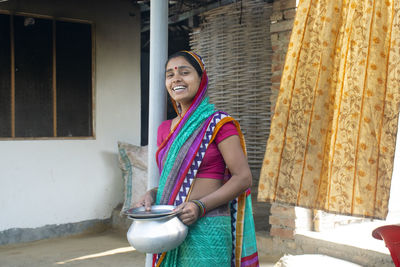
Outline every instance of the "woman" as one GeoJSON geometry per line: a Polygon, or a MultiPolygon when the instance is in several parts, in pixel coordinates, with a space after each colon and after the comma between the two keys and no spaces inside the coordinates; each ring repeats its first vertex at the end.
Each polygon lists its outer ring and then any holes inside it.
{"type": "Polygon", "coordinates": [[[258,266],[258,260],[251,206],[250,190],[252,178],[245,154],[244,139],[237,122],[226,113],[215,110],[206,97],[208,79],[202,60],[197,54],[187,51],[181,51],[170,56],[167,62],[165,84],[178,115],[175,119],[165,121],[159,126],[157,139],[158,149],[156,156],[160,174],[159,187],[148,191],[137,206],[145,206],[149,211],[152,204],[161,204],[176,205],[181,212],[179,217],[190,229],[185,241],[176,249],[153,256],[153,266],[207,266],[211,264],[222,266],[258,266]]]}

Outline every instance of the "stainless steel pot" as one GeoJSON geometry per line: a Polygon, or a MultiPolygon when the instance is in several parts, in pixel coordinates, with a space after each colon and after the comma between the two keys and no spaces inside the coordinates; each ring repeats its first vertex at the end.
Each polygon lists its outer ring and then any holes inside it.
{"type": "Polygon", "coordinates": [[[135,210],[139,212],[137,217],[134,213],[130,214],[127,214],[129,218],[133,220],[133,221],[127,233],[128,242],[138,251],[148,253],[159,253],[171,250],[179,246],[186,238],[188,231],[188,227],[179,220],[178,214],[171,211],[176,207],[165,205],[161,205],[157,206],[153,206],[151,211],[157,211],[159,208],[171,210],[163,215],[163,214],[155,212],[153,217],[150,213],[148,216],[144,216],[143,213],[144,208],[139,208],[135,210]]]}

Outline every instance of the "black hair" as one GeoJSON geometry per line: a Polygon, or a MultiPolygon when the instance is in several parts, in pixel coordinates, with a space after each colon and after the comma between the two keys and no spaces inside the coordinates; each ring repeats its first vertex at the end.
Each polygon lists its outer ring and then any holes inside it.
{"type": "Polygon", "coordinates": [[[180,57],[184,57],[195,69],[199,76],[200,77],[202,77],[202,74],[203,72],[201,67],[195,58],[193,58],[193,56],[186,52],[182,51],[178,51],[169,56],[165,65],[165,69],[170,60],[174,58],[180,57]]]}

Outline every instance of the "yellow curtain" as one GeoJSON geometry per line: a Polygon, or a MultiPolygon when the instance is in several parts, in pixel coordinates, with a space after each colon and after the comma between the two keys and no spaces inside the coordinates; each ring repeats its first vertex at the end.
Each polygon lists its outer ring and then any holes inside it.
{"type": "Polygon", "coordinates": [[[385,218],[387,213],[397,129],[400,95],[400,0],[305,0],[299,2],[287,54],[278,97],[260,177],[258,201],[273,201],[349,215],[354,215],[378,218],[385,218]]]}

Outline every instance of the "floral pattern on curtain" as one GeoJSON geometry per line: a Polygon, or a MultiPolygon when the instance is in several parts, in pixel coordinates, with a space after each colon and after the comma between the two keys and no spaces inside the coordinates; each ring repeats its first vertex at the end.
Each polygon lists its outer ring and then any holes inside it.
{"type": "Polygon", "coordinates": [[[385,218],[387,214],[396,137],[400,98],[400,0],[304,0],[299,2],[288,49],[278,97],[260,177],[258,200],[284,203],[342,214],[378,218],[385,218]]]}

